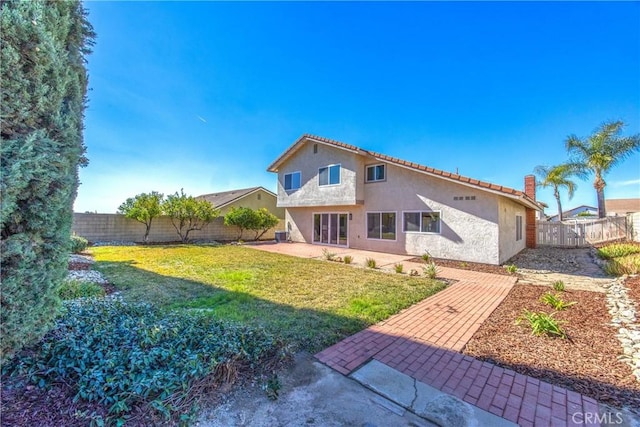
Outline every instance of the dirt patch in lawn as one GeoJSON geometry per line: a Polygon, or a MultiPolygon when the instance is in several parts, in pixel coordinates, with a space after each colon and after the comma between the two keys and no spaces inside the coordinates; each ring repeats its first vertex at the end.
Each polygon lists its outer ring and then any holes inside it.
{"type": "Polygon", "coordinates": [[[550,288],[533,285],[519,285],[514,287],[501,304],[483,324],[466,346],[462,353],[581,393],[602,402],[616,406],[627,406],[640,412],[640,384],[633,375],[630,366],[618,360],[623,350],[615,336],[616,330],[610,325],[611,319],[605,304],[605,296],[600,293],[584,291],[568,291],[561,294],[564,301],[576,301],[575,305],[555,315],[569,338],[565,339],[543,336],[533,336],[527,324],[516,325],[515,321],[525,309],[549,313],[554,310],[540,301],[540,297],[550,288]]]}

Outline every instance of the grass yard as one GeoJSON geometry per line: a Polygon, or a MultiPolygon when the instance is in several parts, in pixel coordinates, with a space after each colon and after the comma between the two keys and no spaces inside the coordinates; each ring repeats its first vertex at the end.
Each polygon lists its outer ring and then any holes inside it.
{"type": "Polygon", "coordinates": [[[93,247],[91,251],[97,262],[95,266],[128,300],[149,302],[167,309],[203,309],[216,316],[252,325],[259,325],[279,336],[299,349],[316,352],[433,294],[444,288],[444,284],[438,281],[362,269],[341,264],[269,253],[240,246],[178,246],[93,247]]]}

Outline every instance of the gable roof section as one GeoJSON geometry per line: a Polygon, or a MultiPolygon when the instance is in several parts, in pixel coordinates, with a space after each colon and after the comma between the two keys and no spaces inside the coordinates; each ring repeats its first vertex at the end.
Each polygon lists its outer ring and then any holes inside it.
{"type": "Polygon", "coordinates": [[[352,152],[358,154],[372,157],[377,160],[423,173],[434,177],[439,178],[507,197],[515,200],[528,207],[538,210],[542,210],[541,206],[534,200],[521,191],[495,184],[440,170],[386,155],[363,149],[359,147],[322,137],[306,134],[304,134],[293,144],[277,159],[266,169],[271,172],[277,172],[279,166],[301,148],[307,141],[316,143],[320,143],[352,152]]]}
{"type": "Polygon", "coordinates": [[[222,208],[238,200],[256,192],[262,190],[274,197],[278,197],[274,193],[260,186],[258,187],[254,187],[243,189],[232,190],[224,192],[206,194],[195,197],[198,199],[203,199],[209,201],[215,208],[222,208]]]}

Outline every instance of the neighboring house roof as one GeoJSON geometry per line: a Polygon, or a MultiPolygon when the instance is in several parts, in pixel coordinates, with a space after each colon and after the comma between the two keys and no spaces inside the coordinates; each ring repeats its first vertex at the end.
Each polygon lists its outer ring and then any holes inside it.
{"type": "Polygon", "coordinates": [[[266,169],[271,172],[277,172],[280,165],[293,155],[307,141],[324,144],[335,147],[358,154],[370,156],[377,160],[382,161],[402,167],[414,170],[431,176],[455,182],[482,190],[498,194],[514,199],[527,206],[537,210],[542,210],[542,207],[534,200],[521,191],[507,187],[482,181],[456,174],[440,170],[371,151],[362,148],[326,138],[307,134],[304,134],[293,144],[277,159],[266,169]]]}
{"type": "Polygon", "coordinates": [[[612,213],[616,213],[625,214],[635,212],[640,212],[640,198],[631,198],[627,199],[605,199],[605,209],[608,214],[612,213]]]}
{"type": "Polygon", "coordinates": [[[224,192],[213,193],[197,196],[198,199],[204,199],[210,202],[215,208],[222,208],[240,199],[258,191],[262,190],[274,197],[278,197],[274,193],[262,187],[251,187],[251,188],[232,190],[224,192]]]}
{"type": "MultiPolygon", "coordinates": [[[[594,215],[597,215],[598,210],[597,207],[595,207],[587,205],[581,205],[565,211],[563,211],[563,218],[566,218],[571,217],[578,214],[589,211],[592,211],[594,215]]],[[[550,215],[549,220],[554,220],[552,219],[558,218],[558,214],[555,215],[551,216],[550,215]]]]}

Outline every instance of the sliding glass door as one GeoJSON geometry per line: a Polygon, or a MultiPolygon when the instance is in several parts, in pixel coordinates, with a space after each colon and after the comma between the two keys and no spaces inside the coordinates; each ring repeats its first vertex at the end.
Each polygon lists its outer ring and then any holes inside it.
{"type": "Polygon", "coordinates": [[[348,246],[348,213],[318,213],[313,215],[313,242],[316,243],[340,246],[348,246]]]}

